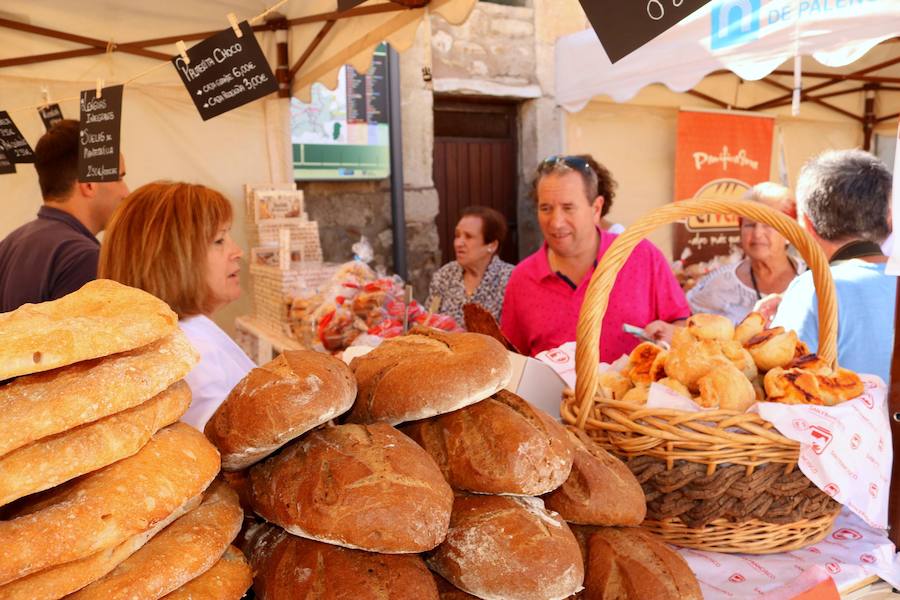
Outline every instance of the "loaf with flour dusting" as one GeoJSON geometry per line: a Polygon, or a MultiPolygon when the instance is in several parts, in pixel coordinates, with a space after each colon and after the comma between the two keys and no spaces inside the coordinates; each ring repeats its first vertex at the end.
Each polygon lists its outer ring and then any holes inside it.
{"type": "Polygon", "coordinates": [[[164,596],[162,600],[238,600],[243,597],[245,593],[252,583],[252,574],[248,563],[242,552],[234,546],[230,546],[215,565],[207,571],[171,593],[164,596]]]}

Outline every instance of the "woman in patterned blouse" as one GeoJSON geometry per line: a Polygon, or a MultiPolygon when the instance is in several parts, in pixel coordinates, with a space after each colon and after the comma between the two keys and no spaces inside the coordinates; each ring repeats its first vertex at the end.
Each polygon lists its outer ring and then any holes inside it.
{"type": "Polygon", "coordinates": [[[471,302],[479,304],[491,312],[499,322],[507,283],[513,266],[501,260],[497,254],[505,239],[507,229],[504,216],[494,209],[481,206],[473,206],[465,208],[455,229],[454,248],[456,259],[440,268],[432,277],[426,306],[431,310],[453,317],[460,326],[464,325],[462,306],[471,302]]]}

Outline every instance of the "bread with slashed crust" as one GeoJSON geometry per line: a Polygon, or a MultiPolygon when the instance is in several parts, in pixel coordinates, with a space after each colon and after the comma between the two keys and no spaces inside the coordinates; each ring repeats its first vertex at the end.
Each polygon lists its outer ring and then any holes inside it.
{"type": "Polygon", "coordinates": [[[165,600],[240,600],[253,582],[250,567],[242,552],[233,546],[229,546],[221,558],[209,570],[162,598],[165,600]]]}

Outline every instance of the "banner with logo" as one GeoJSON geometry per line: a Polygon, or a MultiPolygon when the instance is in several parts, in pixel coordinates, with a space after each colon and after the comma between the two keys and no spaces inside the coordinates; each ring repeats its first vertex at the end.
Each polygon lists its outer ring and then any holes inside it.
{"type": "MultiPolygon", "coordinates": [[[[678,114],[675,165],[675,201],[694,199],[740,200],[752,185],[769,180],[774,126],[774,117],[741,113],[682,111],[678,114]]],[[[705,215],[688,218],[686,224],[674,224],[673,259],[683,259],[685,265],[709,260],[715,256],[726,255],[739,245],[740,237],[737,217],[722,215],[705,215]]]]}

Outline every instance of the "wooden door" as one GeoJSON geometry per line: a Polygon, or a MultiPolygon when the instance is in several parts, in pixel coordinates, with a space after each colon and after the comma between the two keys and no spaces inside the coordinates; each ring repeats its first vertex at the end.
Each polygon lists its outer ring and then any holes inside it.
{"type": "Polygon", "coordinates": [[[468,206],[479,205],[488,206],[497,210],[506,217],[508,228],[507,238],[500,252],[501,259],[514,264],[518,262],[517,217],[517,143],[516,104],[507,104],[435,99],[434,116],[435,135],[433,169],[433,178],[439,197],[439,213],[437,218],[443,263],[454,259],[453,244],[455,226],[463,209],[468,206]]]}

